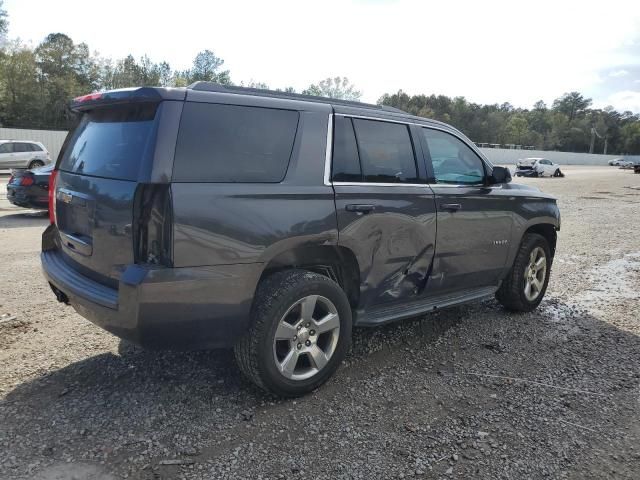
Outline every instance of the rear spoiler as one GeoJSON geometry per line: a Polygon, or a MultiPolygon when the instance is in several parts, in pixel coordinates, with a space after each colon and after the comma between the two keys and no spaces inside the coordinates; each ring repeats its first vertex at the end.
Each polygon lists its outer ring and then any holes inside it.
{"type": "Polygon", "coordinates": [[[103,106],[130,103],[155,103],[164,100],[174,100],[183,101],[186,96],[186,88],[140,87],[136,88],[132,88],[113,90],[93,93],[75,98],[70,102],[70,110],[77,112],[86,111],[103,106]]]}

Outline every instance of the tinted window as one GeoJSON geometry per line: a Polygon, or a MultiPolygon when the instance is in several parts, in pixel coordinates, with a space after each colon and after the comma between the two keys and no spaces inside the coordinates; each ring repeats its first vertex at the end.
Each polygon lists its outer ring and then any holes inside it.
{"type": "Polygon", "coordinates": [[[18,143],[14,143],[14,152],[17,152],[22,153],[31,151],[29,147],[29,144],[20,142],[16,142],[18,143]]]}
{"type": "Polygon", "coordinates": [[[437,130],[421,128],[427,144],[437,183],[468,184],[477,184],[484,182],[484,169],[482,160],[471,148],[453,135],[437,130]]]}
{"type": "Polygon", "coordinates": [[[137,180],[142,161],[150,154],[153,147],[153,121],[155,114],[155,106],[145,105],[138,105],[97,110],[84,114],[66,149],[60,165],[60,170],[81,174],[127,180],[137,180]]]}
{"type": "Polygon", "coordinates": [[[0,144],[0,153],[10,153],[13,151],[12,148],[12,144],[10,143],[4,143],[0,144]]]}
{"type": "Polygon", "coordinates": [[[190,182],[280,182],[285,176],[292,150],[298,122],[298,112],[286,110],[228,105],[199,103],[186,103],[183,111],[176,149],[173,180],[177,181],[190,182]]]}
{"type": "Polygon", "coordinates": [[[334,126],[333,158],[332,169],[332,180],[337,181],[353,181],[358,182],[362,181],[362,177],[355,136],[351,119],[340,116],[336,116],[334,126]]]}
{"type": "Polygon", "coordinates": [[[31,152],[32,151],[42,151],[42,149],[39,145],[35,144],[29,144],[31,152]]]}
{"type": "Polygon", "coordinates": [[[417,173],[413,149],[407,125],[371,120],[353,119],[364,180],[368,182],[393,183],[398,182],[413,183],[417,182],[417,173]]]}

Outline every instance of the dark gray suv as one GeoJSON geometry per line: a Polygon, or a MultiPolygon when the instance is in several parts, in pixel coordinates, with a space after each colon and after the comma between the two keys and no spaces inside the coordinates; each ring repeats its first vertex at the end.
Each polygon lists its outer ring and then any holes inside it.
{"type": "Polygon", "coordinates": [[[200,82],[183,89],[141,88],[88,95],[74,100],[71,108],[80,114],[78,127],[69,135],[53,173],[49,191],[51,224],[43,235],[42,262],[44,273],[59,301],[71,304],[84,317],[118,336],[151,348],[203,349],[234,346],[240,368],[254,383],[278,395],[297,396],[318,387],[335,371],[349,349],[352,326],[372,326],[495,295],[508,310],[527,311],[537,308],[546,290],[561,220],[555,198],[528,187],[512,184],[508,170],[492,166],[466,137],[447,124],[416,117],[388,107],[200,82]]]}

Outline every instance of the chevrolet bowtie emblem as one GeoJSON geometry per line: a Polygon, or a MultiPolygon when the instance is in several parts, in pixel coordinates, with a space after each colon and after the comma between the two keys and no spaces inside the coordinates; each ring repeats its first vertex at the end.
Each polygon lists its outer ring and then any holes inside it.
{"type": "Polygon", "coordinates": [[[58,193],[58,200],[68,204],[72,202],[74,196],[70,193],[62,191],[61,191],[59,192],[58,193]]]}

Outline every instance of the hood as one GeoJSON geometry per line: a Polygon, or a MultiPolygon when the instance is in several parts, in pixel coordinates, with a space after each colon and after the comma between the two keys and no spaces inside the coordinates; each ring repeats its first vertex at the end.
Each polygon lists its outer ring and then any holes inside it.
{"type": "Polygon", "coordinates": [[[515,190],[524,194],[528,195],[532,197],[549,199],[555,201],[558,199],[554,196],[544,192],[537,188],[529,185],[520,184],[511,182],[511,183],[504,184],[503,188],[510,190],[515,190]]]}

